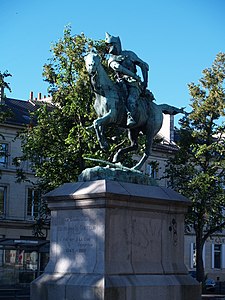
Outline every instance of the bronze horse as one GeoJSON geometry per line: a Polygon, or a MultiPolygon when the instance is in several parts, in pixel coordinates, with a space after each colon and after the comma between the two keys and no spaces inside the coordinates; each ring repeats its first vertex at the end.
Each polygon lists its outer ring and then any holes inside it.
{"type": "MultiPolygon", "coordinates": [[[[90,77],[91,84],[95,97],[94,107],[98,117],[93,123],[99,144],[102,149],[107,149],[108,144],[104,134],[104,127],[110,124],[115,124],[123,128],[127,128],[126,121],[127,114],[126,113],[126,106],[121,98],[121,92],[118,84],[114,82],[110,79],[101,63],[99,55],[95,53],[89,53],[85,58],[86,68],[90,77]]],[[[136,121],[136,125],[132,128],[128,128],[128,136],[131,143],[128,147],[119,149],[117,153],[114,155],[113,162],[119,162],[122,155],[133,150],[137,150],[138,146],[138,136],[141,131],[145,136],[145,150],[143,155],[139,162],[132,168],[139,171],[151,153],[153,141],[154,138],[161,128],[163,121],[163,113],[173,115],[179,113],[183,113],[183,109],[181,109],[165,104],[158,105],[153,102],[154,96],[148,91],[145,97],[141,97],[138,102],[136,121]]]]}

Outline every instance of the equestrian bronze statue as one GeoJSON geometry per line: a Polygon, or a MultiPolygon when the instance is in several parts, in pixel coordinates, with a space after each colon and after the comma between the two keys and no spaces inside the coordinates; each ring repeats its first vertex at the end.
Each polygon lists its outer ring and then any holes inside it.
{"type": "MultiPolygon", "coordinates": [[[[185,112],[181,109],[165,104],[157,105],[154,101],[154,96],[146,87],[148,65],[141,60],[131,51],[121,51],[121,47],[117,50],[113,50],[115,38],[113,38],[107,34],[108,43],[111,48],[109,61],[109,65],[118,73],[117,82],[110,79],[101,62],[99,55],[91,52],[85,58],[85,63],[87,71],[90,77],[91,86],[95,96],[94,108],[98,117],[93,123],[96,132],[97,138],[101,148],[107,150],[108,144],[104,132],[104,128],[108,125],[114,124],[123,128],[127,128],[130,142],[130,146],[121,149],[114,155],[113,162],[119,162],[123,154],[138,149],[138,137],[141,131],[145,136],[145,150],[143,155],[139,162],[132,168],[139,171],[151,153],[154,138],[161,128],[163,121],[163,113],[172,115],[185,112]],[[144,82],[141,81],[140,77],[136,75],[136,65],[142,65],[144,82]],[[114,57],[119,53],[120,58],[114,57]],[[129,64],[134,65],[129,68],[129,64]]],[[[117,37],[116,43],[119,41],[117,37]]]]}

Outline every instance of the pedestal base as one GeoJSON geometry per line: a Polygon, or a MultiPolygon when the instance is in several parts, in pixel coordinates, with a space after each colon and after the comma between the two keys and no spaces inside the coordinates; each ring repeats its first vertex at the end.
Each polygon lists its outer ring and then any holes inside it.
{"type": "Polygon", "coordinates": [[[190,202],[185,198],[169,189],[159,187],[104,180],[66,184],[46,195],[47,201],[52,214],[51,227],[50,260],[43,275],[31,283],[31,300],[37,300],[189,300],[200,300],[200,286],[188,273],[184,263],[184,215],[190,202]]]}
{"type": "Polygon", "coordinates": [[[44,274],[32,283],[31,295],[31,299],[45,300],[49,299],[56,300],[179,300],[200,300],[200,294],[199,285],[195,282],[193,278],[187,275],[114,275],[103,277],[100,275],[74,275],[76,274],[70,275],[66,274],[62,275],[56,275],[44,274]]]}

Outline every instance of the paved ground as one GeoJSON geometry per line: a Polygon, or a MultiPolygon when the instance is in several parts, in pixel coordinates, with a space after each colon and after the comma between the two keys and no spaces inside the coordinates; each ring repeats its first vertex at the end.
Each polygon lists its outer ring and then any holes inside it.
{"type": "Polygon", "coordinates": [[[216,299],[221,300],[225,300],[225,295],[211,294],[204,294],[206,295],[202,295],[202,299],[205,300],[218,300],[216,299]]]}

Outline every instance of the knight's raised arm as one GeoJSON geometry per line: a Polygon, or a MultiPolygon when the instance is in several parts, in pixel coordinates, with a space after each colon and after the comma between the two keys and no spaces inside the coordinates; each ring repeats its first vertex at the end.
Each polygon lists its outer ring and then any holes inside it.
{"type": "Polygon", "coordinates": [[[123,73],[121,74],[126,75],[133,78],[138,81],[140,81],[139,75],[138,77],[135,73],[123,66],[119,63],[116,61],[111,61],[109,64],[109,65],[112,69],[118,73],[123,73]]]}
{"type": "Polygon", "coordinates": [[[149,65],[146,63],[142,61],[140,62],[138,62],[137,65],[141,68],[143,79],[143,87],[146,88],[147,88],[148,82],[148,77],[149,65]]]}
{"type": "Polygon", "coordinates": [[[135,64],[141,68],[143,79],[143,87],[146,88],[148,84],[148,77],[149,65],[138,57],[134,52],[131,52],[131,55],[135,64]]]}

